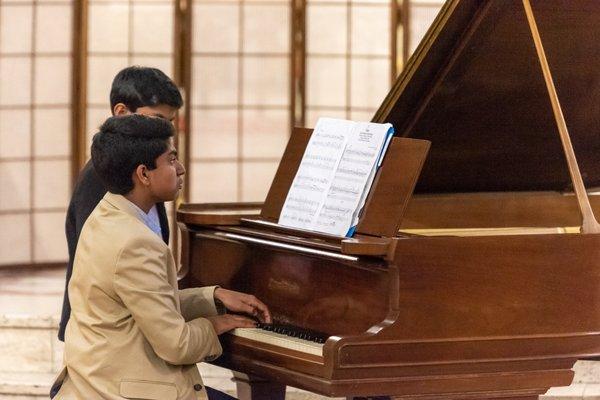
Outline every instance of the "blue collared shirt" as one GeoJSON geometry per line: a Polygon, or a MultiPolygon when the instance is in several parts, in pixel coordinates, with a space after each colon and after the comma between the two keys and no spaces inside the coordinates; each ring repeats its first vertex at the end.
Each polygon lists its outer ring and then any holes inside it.
{"type": "Polygon", "coordinates": [[[162,230],[161,228],[157,210],[156,205],[151,208],[147,214],[142,210],[138,206],[131,202],[134,207],[140,216],[142,220],[145,224],[147,226],[156,234],[162,239],[162,230]]]}

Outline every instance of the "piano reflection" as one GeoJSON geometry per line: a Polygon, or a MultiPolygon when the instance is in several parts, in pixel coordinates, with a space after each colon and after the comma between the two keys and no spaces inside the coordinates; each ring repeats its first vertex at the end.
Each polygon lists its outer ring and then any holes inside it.
{"type": "Polygon", "coordinates": [[[270,306],[275,323],[223,335],[224,355],[214,362],[236,372],[239,398],[283,398],[286,384],[327,396],[346,397],[387,395],[400,399],[510,399],[533,400],[553,386],[570,385],[573,375],[571,368],[577,359],[600,356],[600,236],[594,212],[600,209],[599,197],[586,193],[599,185],[600,65],[600,2],[596,0],[449,0],[372,120],[393,123],[396,134],[373,186],[355,235],[349,239],[280,227],[276,222],[311,131],[298,128],[293,133],[264,204],[185,204],[177,212],[184,239],[182,261],[187,273],[183,283],[192,286],[217,285],[254,294],[270,306]]]}

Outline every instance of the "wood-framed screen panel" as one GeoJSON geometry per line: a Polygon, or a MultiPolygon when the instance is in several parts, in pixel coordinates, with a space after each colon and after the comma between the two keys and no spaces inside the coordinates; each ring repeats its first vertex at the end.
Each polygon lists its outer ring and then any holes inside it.
{"type": "Polygon", "coordinates": [[[307,0],[305,4],[306,12],[306,127],[313,127],[320,116],[326,116],[357,120],[370,120],[391,87],[391,69],[395,62],[391,39],[393,32],[391,25],[393,8],[390,0],[307,0]]]}
{"type": "Polygon", "coordinates": [[[87,64],[87,78],[85,84],[87,88],[86,104],[87,114],[85,147],[88,159],[92,137],[101,123],[111,115],[109,96],[112,81],[117,72],[128,66],[139,65],[158,68],[169,76],[173,76],[174,45],[173,40],[174,10],[175,2],[171,0],[88,0],[87,5],[87,51],[85,55],[87,64]]]}
{"type": "Polygon", "coordinates": [[[193,202],[224,201],[263,201],[290,133],[290,30],[291,2],[286,0],[220,0],[194,0],[192,4],[192,61],[190,108],[191,116],[189,139],[190,155],[188,172],[190,176],[189,200],[193,202]]]}
{"type": "Polygon", "coordinates": [[[70,128],[71,97],[70,78],[73,2],[67,0],[37,1],[22,1],[0,0],[0,188],[0,265],[46,265],[64,262],[67,254],[64,234],[64,221],[70,190],[71,147],[70,128]]]}

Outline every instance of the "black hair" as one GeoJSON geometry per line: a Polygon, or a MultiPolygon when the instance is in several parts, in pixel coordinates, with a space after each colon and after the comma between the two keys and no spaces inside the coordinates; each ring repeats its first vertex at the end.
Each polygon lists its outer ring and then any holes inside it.
{"type": "Polygon", "coordinates": [[[121,116],[114,116],[105,121],[94,136],[91,148],[92,162],[95,170],[109,192],[119,194],[128,194],[134,187],[132,176],[138,165],[144,165],[149,169],[156,169],[156,159],[168,149],[168,139],[174,135],[174,129],[171,123],[163,119],[134,114],[121,116]]]}
{"type": "Polygon", "coordinates": [[[131,112],[135,112],[139,107],[149,106],[166,105],[179,109],[183,104],[182,96],[177,87],[171,79],[161,71],[155,68],[136,66],[130,66],[120,71],[115,77],[112,83],[110,95],[110,100],[111,110],[114,110],[115,105],[122,102],[131,112]]]}

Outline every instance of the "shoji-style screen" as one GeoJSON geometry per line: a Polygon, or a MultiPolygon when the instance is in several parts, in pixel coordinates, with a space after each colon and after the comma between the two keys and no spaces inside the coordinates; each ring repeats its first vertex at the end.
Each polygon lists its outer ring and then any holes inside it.
{"type": "Polygon", "coordinates": [[[0,264],[45,264],[65,261],[67,253],[64,235],[64,218],[69,194],[70,172],[70,96],[71,28],[73,6],[71,1],[22,1],[0,0],[0,227],[0,264]]]}
{"type": "Polygon", "coordinates": [[[289,135],[290,117],[290,1],[261,0],[232,1],[228,0],[195,0],[193,4],[191,124],[190,135],[190,202],[263,200],[269,187],[289,135]]]}
{"type": "Polygon", "coordinates": [[[344,0],[308,0],[306,7],[306,45],[307,49],[306,96],[306,125],[312,128],[320,115],[358,120],[370,120],[390,88],[391,49],[390,41],[391,33],[391,8],[389,0],[348,1],[344,0]]]}
{"type": "Polygon", "coordinates": [[[111,113],[109,102],[110,85],[117,72],[127,66],[134,64],[159,68],[172,78],[173,57],[174,0],[89,0],[88,5],[88,15],[87,22],[88,30],[87,75],[87,155],[91,141],[91,136],[96,132],[98,127],[111,113]]]}

